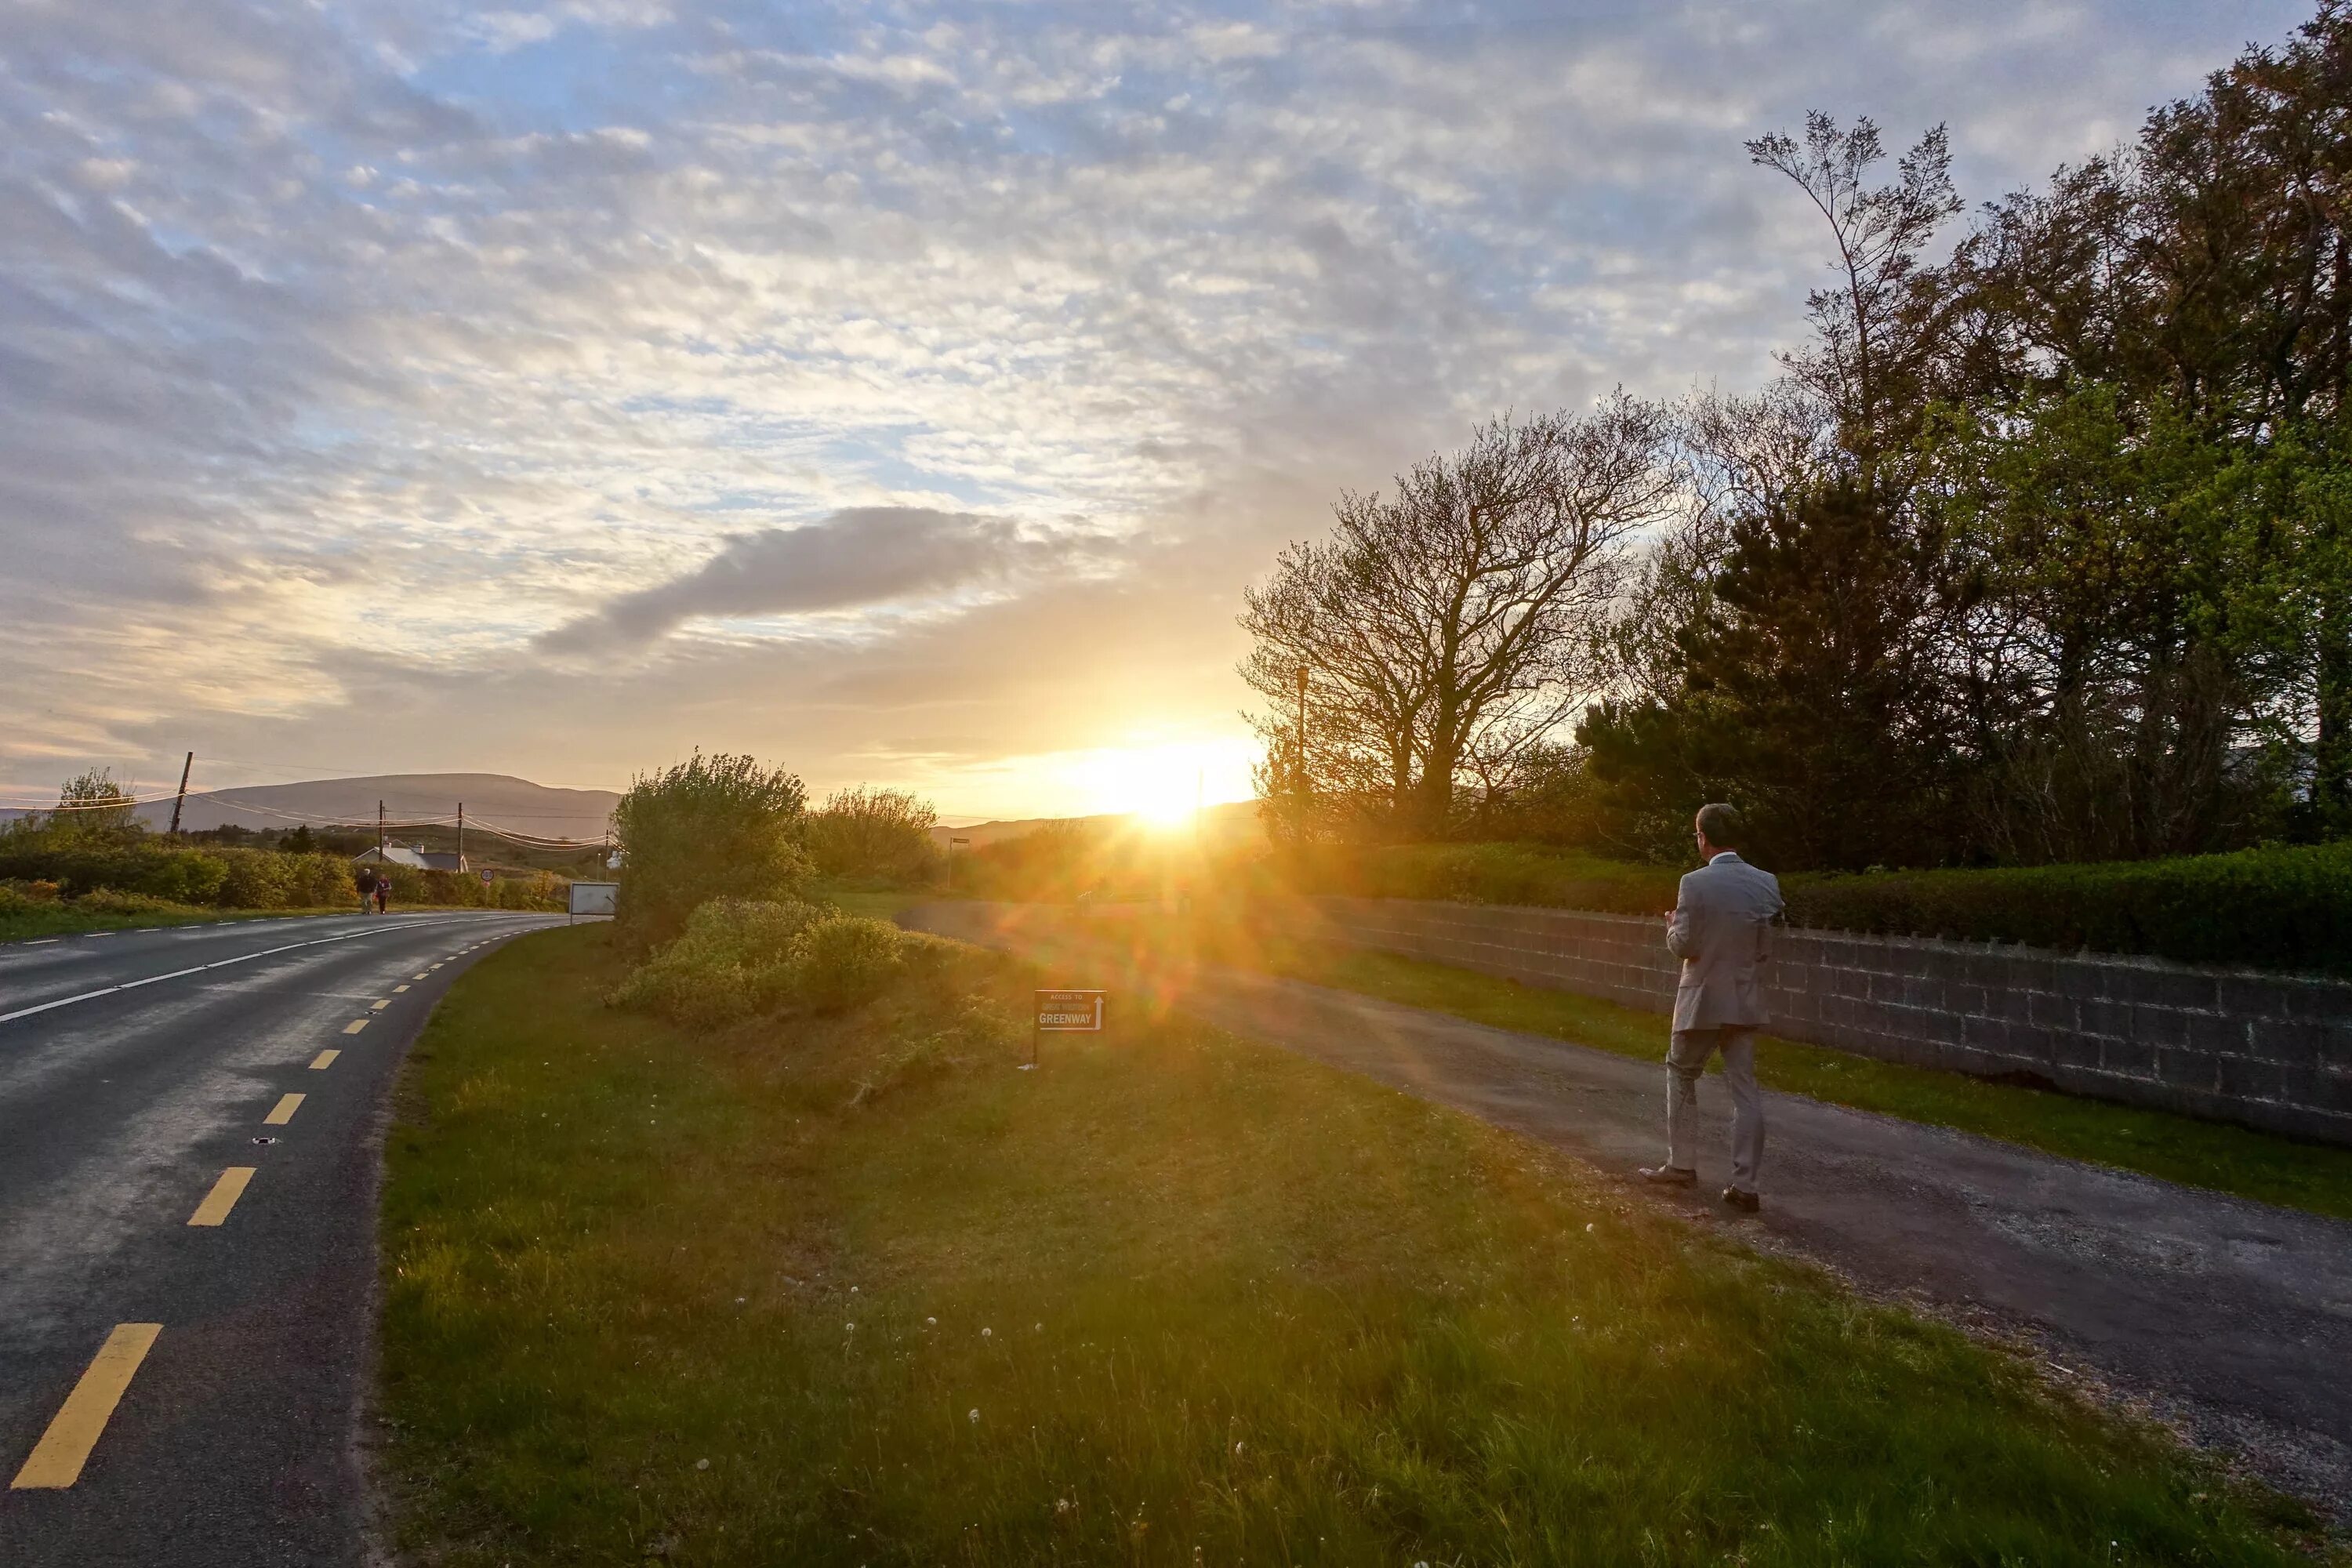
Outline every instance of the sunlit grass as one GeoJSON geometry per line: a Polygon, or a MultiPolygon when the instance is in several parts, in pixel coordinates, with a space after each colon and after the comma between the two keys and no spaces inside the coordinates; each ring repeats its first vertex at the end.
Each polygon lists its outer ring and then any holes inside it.
{"type": "Polygon", "coordinates": [[[1627,1204],[1597,1177],[1476,1121],[1281,1053],[1133,1011],[1112,1037],[1051,1039],[1040,1071],[1015,1071],[1025,1038],[915,1075],[908,1050],[975,990],[1012,1013],[1034,978],[1006,961],[969,952],[846,1021],[778,1020],[706,1038],[595,1005],[613,963],[603,927],[525,937],[461,978],[411,1058],[385,1195],[384,1402],[403,1544],[439,1563],[2284,1563],[2278,1522],[2158,1436],[2116,1426],[2047,1394],[2014,1362],[1627,1204]]]}

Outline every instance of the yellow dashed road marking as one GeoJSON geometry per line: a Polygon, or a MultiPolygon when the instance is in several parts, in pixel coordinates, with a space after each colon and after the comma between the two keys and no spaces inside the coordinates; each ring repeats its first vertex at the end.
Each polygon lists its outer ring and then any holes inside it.
{"type": "Polygon", "coordinates": [[[265,1119],[265,1125],[284,1125],[289,1123],[306,1097],[303,1093],[290,1092],[285,1094],[265,1119]]]}
{"type": "Polygon", "coordinates": [[[406,984],[401,984],[393,988],[395,994],[404,993],[411,987],[406,984]]]}
{"type": "Polygon", "coordinates": [[[251,1167],[229,1167],[223,1173],[186,1223],[192,1226],[216,1226],[223,1224],[257,1169],[251,1167]]]}
{"type": "Polygon", "coordinates": [[[160,1323],[125,1323],[115,1327],[58,1413],[12,1483],[12,1489],[69,1488],[74,1484],[131,1379],[161,1331],[160,1323]]]}
{"type": "Polygon", "coordinates": [[[363,1018],[356,1019],[346,1025],[342,1032],[348,1035],[354,1035],[362,1031],[367,1026],[369,1019],[363,1018]]]}
{"type": "Polygon", "coordinates": [[[411,978],[415,981],[421,981],[425,980],[428,976],[429,971],[417,973],[411,978]]]}
{"type": "Polygon", "coordinates": [[[310,1070],[322,1070],[330,1067],[340,1055],[340,1050],[333,1048],[322,1049],[310,1065],[310,1070]]]}

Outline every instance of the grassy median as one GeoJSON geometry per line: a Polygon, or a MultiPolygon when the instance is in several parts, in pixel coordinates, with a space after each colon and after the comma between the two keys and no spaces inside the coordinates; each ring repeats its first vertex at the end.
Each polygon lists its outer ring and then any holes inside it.
{"type": "Polygon", "coordinates": [[[1039,1070],[1022,1071],[1026,973],[1000,956],[929,942],[889,995],[843,1017],[776,1017],[704,1036],[599,1005],[618,966],[606,926],[526,936],[462,977],[411,1056],[387,1154],[382,1389],[397,1545],[433,1563],[2284,1563],[2305,1521],[2291,1505],[2233,1487],[2158,1433],[2119,1425],[2046,1390],[2017,1362],[1633,1204],[1588,1170],[1470,1119],[1305,1060],[1128,1007],[1105,1038],[1049,1037],[1039,1070]]]}

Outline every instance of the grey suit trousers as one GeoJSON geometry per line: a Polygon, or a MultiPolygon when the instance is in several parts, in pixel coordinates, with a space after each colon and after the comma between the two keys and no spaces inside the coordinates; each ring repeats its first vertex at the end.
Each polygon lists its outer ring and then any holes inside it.
{"type": "Polygon", "coordinates": [[[1732,1185],[1745,1192],[1756,1193],[1765,1142],[1765,1126],[1760,1097],[1754,1073],[1756,1031],[1751,1028],[1726,1027],[1673,1032],[1668,1058],[1668,1164],[1682,1171],[1696,1169],[1697,1086],[1710,1055],[1719,1048],[1724,1060],[1724,1077],[1733,1100],[1732,1185]]]}

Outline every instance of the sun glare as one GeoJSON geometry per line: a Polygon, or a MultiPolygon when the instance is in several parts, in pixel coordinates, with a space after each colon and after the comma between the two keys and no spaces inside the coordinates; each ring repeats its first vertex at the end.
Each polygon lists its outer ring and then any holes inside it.
{"type": "Polygon", "coordinates": [[[1080,768],[1092,812],[1130,814],[1160,828],[1180,828],[1192,823],[1196,805],[1232,797],[1227,760],[1196,745],[1163,745],[1097,751],[1080,768]]]}

